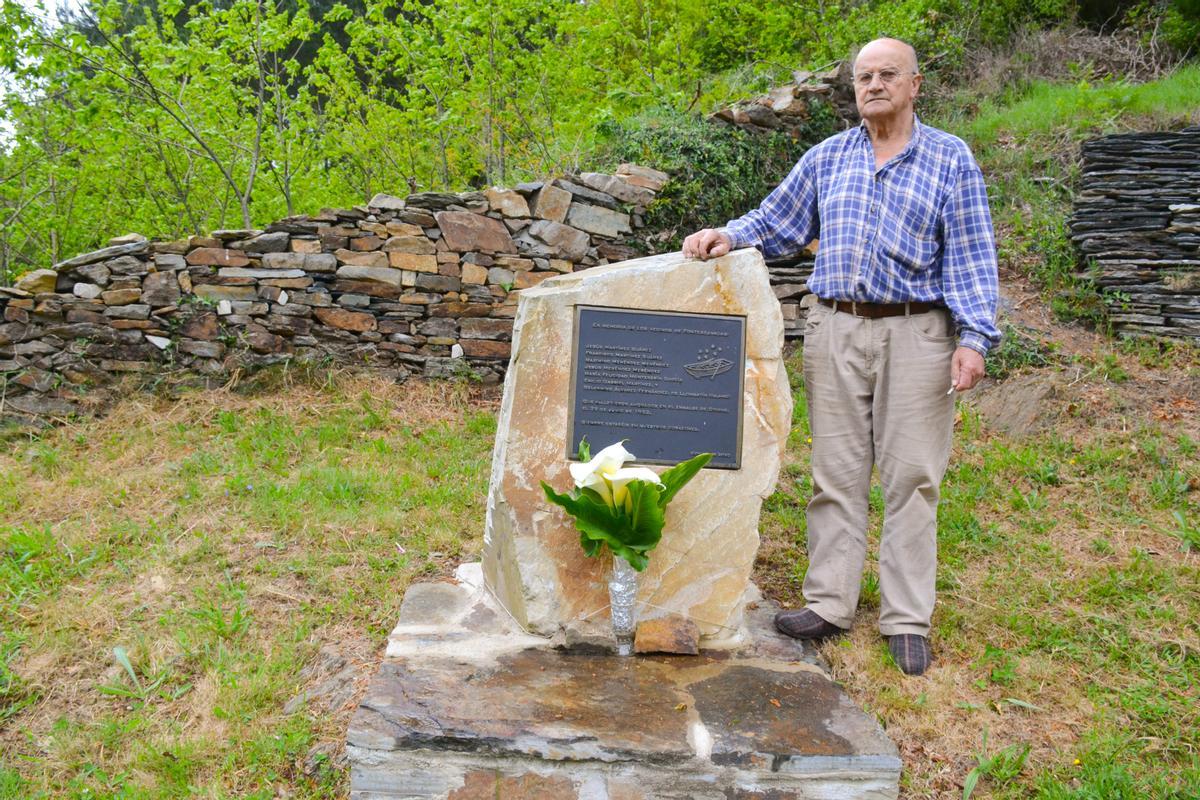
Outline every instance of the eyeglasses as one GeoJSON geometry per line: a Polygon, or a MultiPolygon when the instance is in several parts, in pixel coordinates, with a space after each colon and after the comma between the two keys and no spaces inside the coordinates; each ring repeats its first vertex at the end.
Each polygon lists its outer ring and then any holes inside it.
{"type": "Polygon", "coordinates": [[[869,72],[858,73],[854,77],[855,84],[859,87],[864,88],[870,85],[877,76],[884,85],[892,85],[903,75],[918,74],[913,71],[906,71],[902,72],[894,69],[886,69],[875,73],[869,72]]]}

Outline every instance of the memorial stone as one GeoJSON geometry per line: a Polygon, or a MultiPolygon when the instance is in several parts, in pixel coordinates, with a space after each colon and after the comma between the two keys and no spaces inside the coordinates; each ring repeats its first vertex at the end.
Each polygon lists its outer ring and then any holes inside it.
{"type": "Polygon", "coordinates": [[[700,448],[720,453],[722,469],[704,469],[671,504],[663,539],[640,578],[638,617],[645,619],[677,614],[696,623],[704,647],[737,642],[758,540],[760,502],[773,491],[790,427],[791,397],[782,357],[783,325],[764,262],[756,250],[744,250],[707,262],[685,260],[678,254],[656,256],[556,277],[522,293],[513,332],[512,355],[499,422],[488,504],[483,566],[489,589],[528,632],[576,640],[601,640],[607,633],[606,560],[585,558],[571,520],[545,501],[538,482],[544,480],[563,491],[571,485],[567,455],[578,443],[572,431],[572,380],[576,381],[576,423],[598,416],[610,417],[611,440],[588,439],[594,451],[627,437],[629,451],[651,463],[676,463],[700,448]],[[577,313],[588,331],[577,340],[577,313]],[[624,393],[597,390],[620,383],[624,393]],[[663,453],[677,440],[682,449],[663,453]]]}

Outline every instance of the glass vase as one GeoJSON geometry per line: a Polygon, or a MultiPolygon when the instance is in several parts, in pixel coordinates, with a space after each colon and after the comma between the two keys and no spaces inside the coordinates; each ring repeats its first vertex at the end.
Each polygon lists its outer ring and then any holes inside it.
{"type": "Polygon", "coordinates": [[[621,656],[632,656],[635,627],[635,608],[637,589],[637,571],[622,557],[614,556],[609,582],[610,610],[612,628],[617,647],[617,654],[621,656]]]}

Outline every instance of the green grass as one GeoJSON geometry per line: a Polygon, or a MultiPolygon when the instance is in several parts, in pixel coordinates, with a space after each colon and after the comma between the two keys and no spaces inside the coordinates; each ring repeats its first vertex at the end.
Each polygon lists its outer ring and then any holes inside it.
{"type": "MultiPolygon", "coordinates": [[[[334,644],[367,669],[378,658],[408,582],[443,574],[478,553],[495,417],[492,409],[470,404],[454,386],[407,388],[342,376],[248,393],[199,393],[173,402],[133,396],[102,421],[85,421],[33,436],[9,436],[0,463],[0,787],[0,798],[59,797],[335,797],[346,792],[347,772],[337,761],[308,753],[344,737],[345,713],[313,701],[291,716],[281,709],[306,686],[322,645],[334,644]]],[[[1200,520],[1200,435],[1192,426],[1131,411],[1111,420],[1090,418],[1020,442],[996,437],[969,407],[961,406],[954,455],[939,506],[939,603],[933,624],[937,661],[930,676],[915,682],[898,674],[873,629],[879,603],[878,566],[868,558],[856,631],[824,652],[853,697],[880,718],[905,753],[905,790],[913,797],[955,795],[974,773],[972,798],[1183,798],[1200,791],[1200,723],[1194,681],[1200,670],[1200,576],[1193,549],[1200,520]]],[[[765,503],[757,578],[769,595],[796,605],[804,572],[809,436],[799,360],[793,359],[794,423],[779,489],[765,503]]],[[[869,497],[872,530],[882,522],[882,496],[877,485],[869,497]]],[[[1094,387],[1118,387],[1101,368],[1080,373],[1094,387]]],[[[1159,369],[1178,371],[1182,352],[1153,355],[1159,369]]]]}
{"type": "Polygon", "coordinates": [[[409,581],[446,572],[479,548],[494,420],[492,410],[470,404],[462,386],[398,388],[382,381],[342,377],[246,395],[202,393],[171,403],[140,396],[117,408],[111,417],[8,440],[0,458],[0,715],[0,797],[164,797],[335,797],[346,791],[346,772],[325,758],[304,766],[313,745],[342,741],[346,713],[311,701],[299,714],[283,715],[282,708],[308,681],[302,671],[326,643],[368,667],[379,655],[409,581]]]}
{"type": "Polygon", "coordinates": [[[1192,64],[1181,68],[1164,79],[1135,85],[1114,81],[1092,82],[1084,81],[1056,84],[1036,82],[1023,89],[1017,87],[1009,99],[985,100],[970,122],[961,130],[963,135],[978,146],[993,145],[1008,135],[1023,140],[1068,131],[1079,136],[1127,130],[1131,118],[1146,118],[1167,124],[1173,121],[1177,124],[1200,109],[1200,65],[1192,64]]]}
{"type": "MultiPolygon", "coordinates": [[[[1200,521],[1200,496],[1191,480],[1200,474],[1195,441],[1173,421],[1140,416],[1093,420],[1020,441],[998,437],[966,406],[961,405],[954,452],[939,506],[939,604],[934,618],[935,668],[921,681],[906,680],[890,665],[875,628],[879,599],[872,551],[855,631],[846,639],[823,649],[854,698],[877,714],[906,754],[904,783],[911,797],[962,796],[961,784],[974,772],[973,798],[1179,798],[1200,796],[1200,705],[1196,701],[1196,677],[1200,672],[1200,567],[1179,528],[1200,521]],[[946,784],[945,763],[952,763],[956,784],[946,784]]],[[[802,604],[804,506],[808,500],[806,434],[797,418],[784,480],[764,511],[759,577],[770,593],[790,605],[802,604]]],[[[873,491],[870,539],[874,550],[882,515],[873,491]]],[[[1083,378],[1096,386],[1110,385],[1101,374],[1083,378]]]]}

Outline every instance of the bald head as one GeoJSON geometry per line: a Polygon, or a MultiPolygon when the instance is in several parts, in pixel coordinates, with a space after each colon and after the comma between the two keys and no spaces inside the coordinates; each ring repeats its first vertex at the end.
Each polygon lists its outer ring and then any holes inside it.
{"type": "Polygon", "coordinates": [[[867,57],[877,58],[882,57],[897,64],[911,73],[919,74],[919,69],[916,51],[910,44],[901,40],[892,38],[880,38],[870,42],[861,48],[855,58],[855,71],[857,71],[858,62],[867,57]]]}

